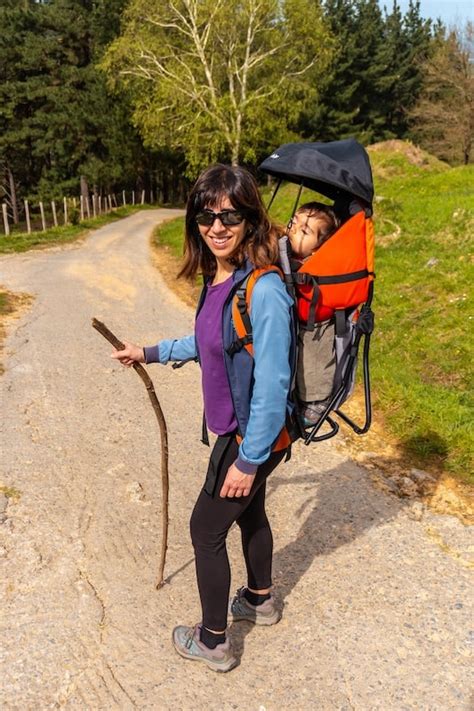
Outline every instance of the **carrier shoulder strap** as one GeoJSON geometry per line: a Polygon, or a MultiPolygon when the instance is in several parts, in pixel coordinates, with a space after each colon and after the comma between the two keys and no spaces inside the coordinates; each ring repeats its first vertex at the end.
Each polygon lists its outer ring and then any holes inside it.
{"type": "Polygon", "coordinates": [[[283,274],[280,268],[274,265],[253,270],[245,279],[238,288],[234,296],[232,304],[232,318],[237,338],[226,351],[231,356],[243,348],[253,357],[253,341],[252,326],[250,318],[250,309],[252,293],[255,285],[259,278],[270,272],[275,272],[283,279],[283,274]]]}
{"type": "MultiPolygon", "coordinates": [[[[242,282],[234,297],[232,307],[232,316],[237,338],[227,350],[230,356],[244,348],[245,348],[251,357],[253,357],[253,343],[252,326],[250,318],[250,306],[253,289],[258,279],[268,272],[276,272],[284,281],[284,276],[282,270],[278,267],[274,265],[263,268],[256,269],[242,282]]],[[[286,462],[291,456],[291,444],[297,437],[295,429],[287,414],[287,422],[281,431],[273,444],[272,451],[275,452],[287,450],[286,462]]],[[[236,440],[240,443],[241,439],[238,435],[236,440]]]]}

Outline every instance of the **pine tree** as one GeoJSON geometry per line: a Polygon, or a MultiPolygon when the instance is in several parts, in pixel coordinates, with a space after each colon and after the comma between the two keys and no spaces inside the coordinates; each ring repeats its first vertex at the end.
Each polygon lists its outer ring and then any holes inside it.
{"type": "Polygon", "coordinates": [[[420,14],[420,2],[411,0],[407,13],[403,17],[397,0],[394,0],[391,13],[385,16],[383,39],[378,52],[377,63],[381,68],[381,72],[376,82],[376,89],[378,96],[377,103],[384,118],[384,124],[381,138],[400,138],[407,134],[409,122],[408,113],[416,102],[422,86],[421,61],[429,54],[431,43],[431,21],[423,19],[420,14]]]}
{"type": "Polygon", "coordinates": [[[403,16],[397,1],[393,2],[391,12],[382,13],[377,0],[324,0],[325,17],[336,43],[336,52],[324,85],[319,95],[318,106],[301,118],[300,129],[306,137],[318,140],[333,140],[354,135],[364,143],[404,136],[408,129],[408,112],[418,98],[422,83],[420,60],[430,52],[431,30],[430,21],[421,19],[419,0],[411,0],[407,13],[403,16]]]}
{"type": "Polygon", "coordinates": [[[377,0],[326,0],[324,7],[325,18],[336,41],[336,50],[331,68],[319,96],[319,104],[312,115],[303,117],[300,127],[306,136],[319,140],[334,140],[350,136],[356,136],[364,142],[369,142],[378,136],[383,119],[375,101],[377,79],[381,70],[377,60],[383,29],[383,18],[377,0]]]}
{"type": "Polygon", "coordinates": [[[304,113],[300,118],[298,129],[307,137],[317,140],[327,141],[354,135],[354,121],[357,114],[357,95],[360,85],[360,79],[353,70],[356,53],[356,18],[353,0],[327,0],[324,4],[324,15],[328,28],[335,40],[335,49],[331,65],[325,76],[320,78],[320,89],[317,103],[311,110],[304,113]]]}
{"type": "Polygon", "coordinates": [[[5,174],[12,173],[24,197],[47,199],[78,190],[81,175],[93,189],[111,192],[114,185],[135,187],[137,177],[143,176],[141,188],[146,186],[150,160],[136,131],[130,123],[131,112],[126,97],[114,96],[107,87],[106,77],[96,66],[106,46],[119,32],[121,13],[127,0],[51,0],[41,3],[25,0],[21,3],[4,0],[0,12],[0,21],[4,30],[0,38],[0,168],[5,174]]]}
{"type": "Polygon", "coordinates": [[[7,203],[13,220],[18,222],[18,193],[20,185],[26,185],[30,179],[34,180],[38,178],[32,158],[32,148],[31,137],[26,127],[26,123],[29,117],[29,107],[24,85],[22,83],[26,75],[22,60],[22,46],[28,33],[34,25],[33,2],[25,1],[19,4],[13,0],[4,0],[0,8],[0,26],[4,29],[0,35],[0,198],[7,203]]]}

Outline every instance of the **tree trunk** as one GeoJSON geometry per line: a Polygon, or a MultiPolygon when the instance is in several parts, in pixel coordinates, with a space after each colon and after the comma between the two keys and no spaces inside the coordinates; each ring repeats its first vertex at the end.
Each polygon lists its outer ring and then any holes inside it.
{"type": "Polygon", "coordinates": [[[83,200],[84,205],[86,205],[89,197],[89,191],[87,179],[84,175],[80,175],[80,189],[83,200]]]}
{"type": "Polygon", "coordinates": [[[14,225],[19,223],[19,217],[17,200],[15,183],[12,171],[9,166],[7,169],[8,173],[9,184],[10,196],[12,211],[14,225]]]}
{"type": "Polygon", "coordinates": [[[232,166],[238,166],[239,164],[239,141],[237,140],[232,146],[232,155],[231,160],[232,166]]]}

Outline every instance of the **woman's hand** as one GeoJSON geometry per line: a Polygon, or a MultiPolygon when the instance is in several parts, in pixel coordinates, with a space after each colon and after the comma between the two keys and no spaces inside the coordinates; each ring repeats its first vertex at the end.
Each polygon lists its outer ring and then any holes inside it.
{"type": "Polygon", "coordinates": [[[229,468],[223,485],[220,492],[220,498],[231,497],[240,497],[249,495],[255,478],[255,474],[245,474],[238,469],[234,463],[229,468]]]}
{"type": "Polygon", "coordinates": [[[121,364],[127,367],[131,367],[136,362],[141,363],[145,363],[144,349],[140,347],[125,341],[124,342],[125,349],[121,350],[116,350],[111,355],[112,358],[119,360],[121,364]]]}

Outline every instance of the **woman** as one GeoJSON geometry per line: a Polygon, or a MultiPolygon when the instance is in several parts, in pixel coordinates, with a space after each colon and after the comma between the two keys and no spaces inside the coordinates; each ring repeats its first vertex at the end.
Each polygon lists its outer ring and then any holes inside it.
{"type": "Polygon", "coordinates": [[[278,273],[268,271],[255,283],[250,304],[254,355],[253,359],[244,348],[230,356],[227,351],[236,338],[232,323],[232,301],[237,289],[255,268],[264,268],[276,263],[278,258],[278,235],[268,218],[254,179],[246,169],[219,164],[206,169],[196,182],[187,202],[184,264],[179,275],[194,280],[198,272],[203,272],[205,284],[198,307],[194,335],[176,340],[163,340],[156,346],[142,348],[125,342],[125,349],[112,355],[127,367],[135,362],[162,363],[198,358],[201,366],[205,415],[208,428],[218,436],[212,452],[205,482],[191,517],[191,536],[195,551],[197,579],[202,608],[202,622],[193,627],[179,626],[172,631],[175,650],[183,657],[203,661],[214,671],[228,671],[238,664],[226,634],[230,581],[230,570],[225,541],[229,528],[236,521],[240,528],[248,578],[247,585],[239,590],[229,606],[233,620],[249,620],[257,624],[274,624],[281,618],[271,593],[272,535],[265,511],[265,481],[287,452],[278,443],[286,418],[291,377],[290,359],[292,302],[278,273]]]}

